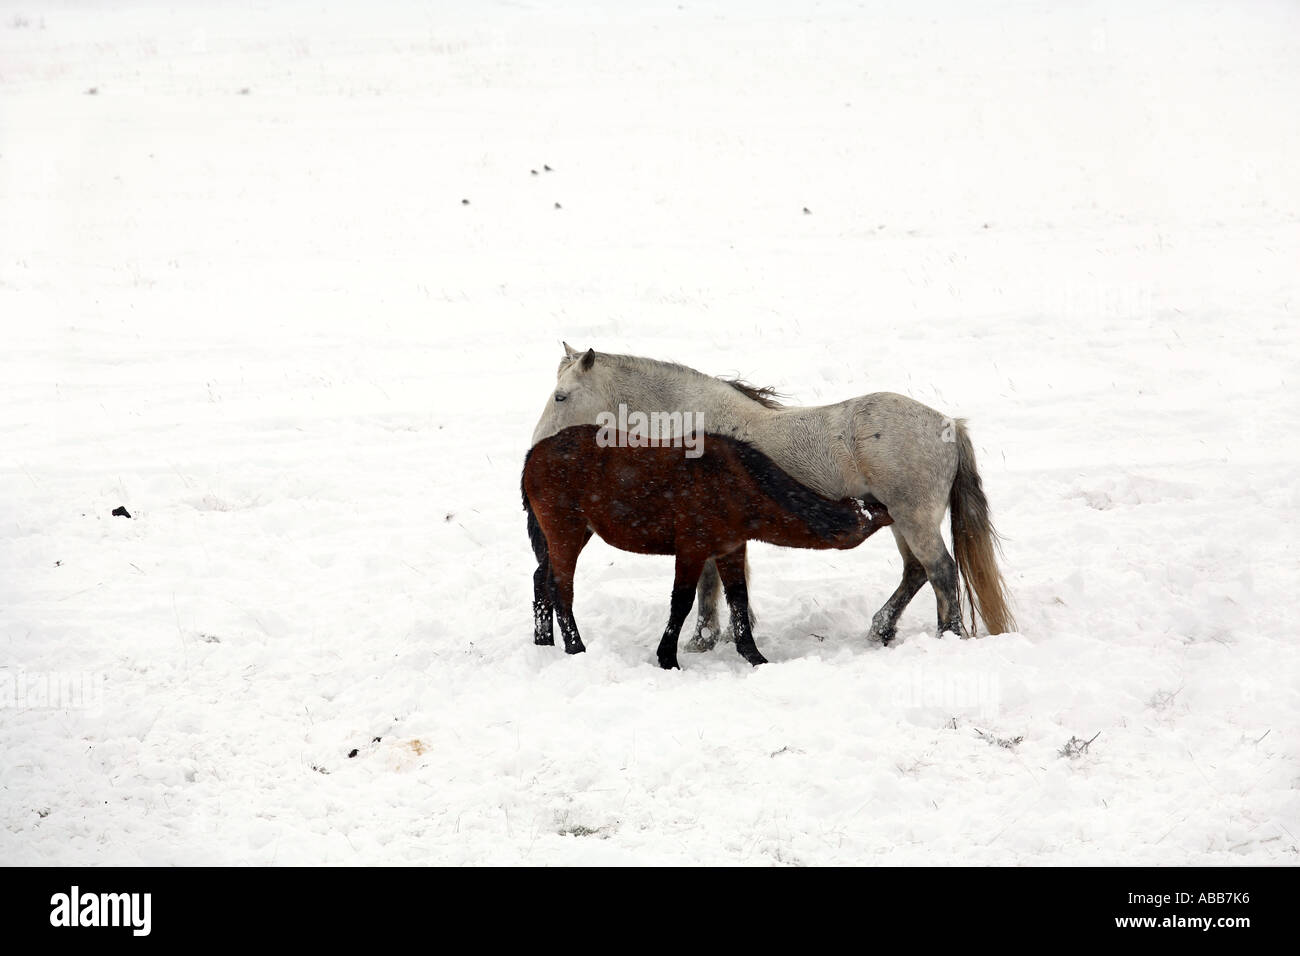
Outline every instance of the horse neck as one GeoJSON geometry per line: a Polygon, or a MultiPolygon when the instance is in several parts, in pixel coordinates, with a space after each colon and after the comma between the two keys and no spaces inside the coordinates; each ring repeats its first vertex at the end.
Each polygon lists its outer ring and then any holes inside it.
{"type": "Polygon", "coordinates": [[[816,534],[805,517],[794,511],[781,508],[769,498],[763,496],[758,504],[750,513],[751,527],[756,528],[755,536],[760,540],[782,547],[805,548],[827,547],[822,538],[816,534]]]}
{"type": "Polygon", "coordinates": [[[620,403],[626,404],[629,410],[703,413],[703,422],[691,422],[709,432],[742,436],[763,450],[798,480],[831,498],[861,493],[845,480],[841,462],[829,451],[835,431],[828,412],[836,406],[767,408],[743,394],[725,382],[689,368],[636,357],[610,356],[610,376],[602,385],[602,398],[606,408],[615,413],[620,403]]]}
{"type": "Polygon", "coordinates": [[[760,540],[780,546],[807,549],[825,549],[844,548],[849,540],[864,537],[855,527],[841,527],[827,528],[824,520],[814,525],[815,518],[811,520],[808,514],[793,510],[783,509],[768,499],[760,512],[762,519],[759,531],[760,540]]]}
{"type": "Polygon", "coordinates": [[[704,413],[702,427],[710,431],[747,430],[772,411],[750,399],[723,381],[693,370],[664,365],[652,366],[647,359],[646,369],[633,366],[617,367],[606,384],[605,397],[611,411],[621,403],[627,405],[630,410],[704,413]]]}
{"type": "Polygon", "coordinates": [[[847,538],[862,533],[861,522],[856,509],[846,508],[842,502],[827,500],[796,480],[757,449],[737,442],[736,453],[751,486],[750,516],[758,530],[760,539],[782,546],[809,548],[843,548],[847,538]]]}

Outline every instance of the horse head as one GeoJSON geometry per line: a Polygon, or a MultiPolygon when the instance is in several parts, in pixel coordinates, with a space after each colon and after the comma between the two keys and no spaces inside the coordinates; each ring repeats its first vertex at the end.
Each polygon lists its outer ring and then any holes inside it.
{"type": "Polygon", "coordinates": [[[532,444],[571,426],[581,424],[596,424],[598,415],[610,407],[608,386],[613,369],[594,349],[577,350],[564,343],[565,354],[558,365],[556,386],[550,396],[534,431],[532,444]]]}

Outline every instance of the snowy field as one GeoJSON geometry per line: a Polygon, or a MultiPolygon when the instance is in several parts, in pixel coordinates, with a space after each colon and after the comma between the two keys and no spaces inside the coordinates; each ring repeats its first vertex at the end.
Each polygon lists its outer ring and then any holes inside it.
{"type": "Polygon", "coordinates": [[[1300,9],[1293,3],[918,4],[733,2],[124,3],[3,0],[0,36],[0,861],[11,864],[1281,864],[1300,862],[1300,656],[1295,621],[1300,403],[1300,9]],[[757,643],[773,663],[753,670],[727,644],[662,673],[653,656],[667,613],[673,562],[591,545],[578,567],[576,615],[590,652],[577,658],[531,644],[531,558],[518,494],[522,455],[552,387],[562,340],[741,376],[810,405],[891,389],[969,420],[1017,606],[1020,633],[939,642],[928,586],[904,614],[896,647],[868,644],[869,617],[897,585],[901,564],[887,532],[848,553],[751,548],[757,643]]]}

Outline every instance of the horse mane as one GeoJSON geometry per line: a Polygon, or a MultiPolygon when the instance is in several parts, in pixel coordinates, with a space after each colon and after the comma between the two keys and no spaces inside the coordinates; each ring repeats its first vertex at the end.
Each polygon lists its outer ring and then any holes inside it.
{"type": "Polygon", "coordinates": [[[783,403],[778,400],[779,392],[772,386],[757,387],[741,379],[730,379],[719,377],[719,379],[752,400],[769,409],[783,408],[783,403]]]}
{"type": "Polygon", "coordinates": [[[612,353],[597,353],[601,359],[610,361],[618,368],[651,374],[658,372],[685,373],[701,379],[724,384],[766,408],[773,409],[784,407],[778,399],[781,394],[772,386],[757,387],[739,378],[726,378],[722,376],[713,376],[683,364],[639,356],[635,356],[612,353]]]}
{"type": "Polygon", "coordinates": [[[805,522],[815,535],[828,539],[852,532],[859,528],[860,509],[852,499],[833,500],[826,498],[799,482],[778,466],[772,459],[748,442],[729,436],[706,433],[706,441],[719,441],[728,443],[733,447],[740,462],[759,487],[778,507],[805,522]]]}

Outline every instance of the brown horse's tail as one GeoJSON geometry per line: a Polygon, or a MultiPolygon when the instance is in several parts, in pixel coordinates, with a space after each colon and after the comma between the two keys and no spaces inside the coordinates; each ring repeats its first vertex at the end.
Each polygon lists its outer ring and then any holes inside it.
{"type": "Polygon", "coordinates": [[[527,529],[530,542],[536,559],[539,565],[548,559],[548,547],[546,539],[529,500],[525,483],[527,468],[535,450],[535,446],[526,455],[524,466],[524,472],[521,476],[521,494],[523,507],[527,517],[527,529]]]}
{"type": "Polygon", "coordinates": [[[976,611],[991,635],[1017,629],[1010,605],[1010,596],[998,566],[998,557],[1001,553],[1001,540],[991,523],[988,504],[976,466],[974,450],[962,419],[956,422],[958,460],[957,473],[950,491],[951,527],[956,562],[965,587],[966,604],[970,615],[971,633],[975,633],[976,611]]]}

